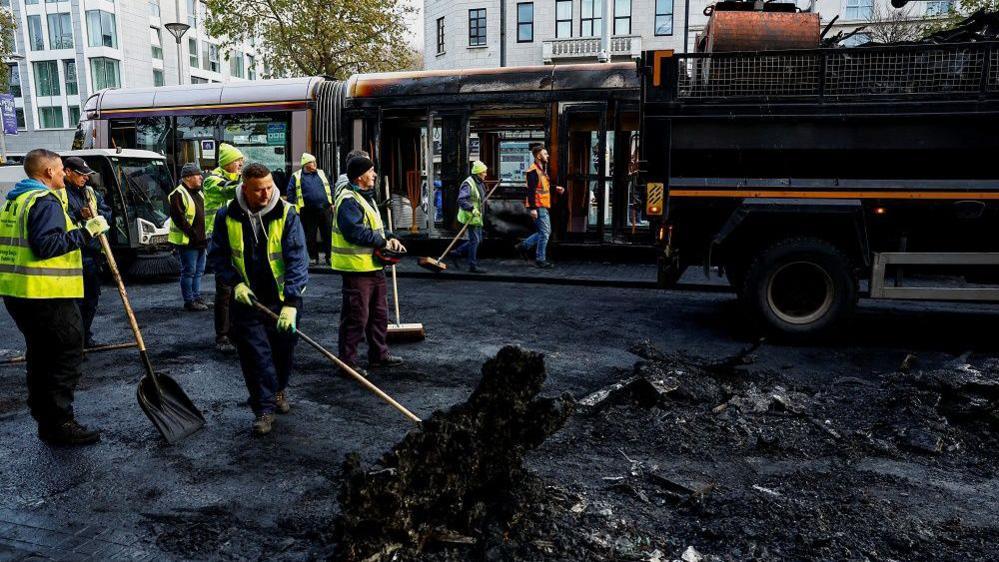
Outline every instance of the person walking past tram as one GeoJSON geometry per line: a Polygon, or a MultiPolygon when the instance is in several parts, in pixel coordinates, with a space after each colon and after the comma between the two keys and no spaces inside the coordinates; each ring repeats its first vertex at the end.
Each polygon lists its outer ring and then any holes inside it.
{"type": "Polygon", "coordinates": [[[372,161],[366,157],[356,156],[347,163],[348,186],[341,191],[335,206],[337,212],[332,245],[332,268],[342,274],[342,303],[338,342],[340,359],[363,374],[357,363],[357,346],[366,339],[368,346],[368,365],[372,368],[396,366],[404,363],[401,358],[390,354],[387,342],[388,317],[387,286],[382,264],[376,254],[377,250],[385,249],[392,252],[405,252],[405,247],[390,233],[386,232],[376,205],[374,191],[376,175],[372,161]]]}
{"type": "Polygon", "coordinates": [[[459,189],[457,202],[459,207],[457,219],[461,224],[468,225],[467,232],[468,239],[454,250],[453,255],[466,258],[468,263],[468,272],[486,274],[486,270],[478,267],[477,252],[483,238],[483,221],[486,194],[485,181],[487,167],[482,161],[474,161],[471,168],[471,175],[463,181],[459,189]]]}
{"type": "Polygon", "coordinates": [[[74,392],[81,376],[79,366],[83,359],[83,340],[81,314],[76,301],[84,296],[82,247],[109,228],[107,220],[101,216],[86,219],[80,229],[68,213],[64,165],[58,154],[44,149],[37,149],[26,153],[24,167],[27,178],[17,183],[0,211],[0,296],[26,343],[28,406],[38,425],[38,438],[51,444],[79,445],[99,442],[99,433],[76,422],[73,408],[74,392]]]}
{"type": "Polygon", "coordinates": [[[292,174],[287,187],[288,201],[295,206],[304,228],[309,256],[313,263],[319,264],[319,249],[323,248],[324,259],[323,263],[328,263],[331,241],[333,196],[330,183],[323,170],[318,167],[316,157],[304,152],[301,157],[301,168],[292,174]]]}
{"type": "MultiPolygon", "coordinates": [[[[205,214],[209,219],[206,223],[206,236],[211,237],[213,233],[214,218],[218,210],[235,198],[237,189],[240,183],[240,175],[244,162],[244,156],[237,148],[222,142],[218,149],[218,167],[211,171],[204,180],[203,193],[205,200],[205,214]]],[[[229,352],[234,349],[228,336],[229,326],[229,313],[232,297],[232,289],[221,282],[216,274],[215,281],[216,290],[214,318],[216,337],[216,346],[219,351],[229,352]]]]}
{"type": "Polygon", "coordinates": [[[241,185],[235,199],[216,213],[208,258],[219,279],[233,290],[235,302],[231,309],[231,336],[236,347],[249,397],[248,403],[255,416],[252,428],[253,434],[262,435],[271,432],[276,413],[290,412],[287,390],[297,338],[295,334],[308,278],[308,261],[304,231],[294,206],[282,200],[269,170],[261,164],[255,163],[243,168],[241,185]],[[279,318],[276,324],[253,306],[254,300],[271,309],[279,318]]]}
{"type": "Polygon", "coordinates": [[[200,294],[201,279],[205,271],[207,245],[204,195],[202,191],[203,173],[195,163],[186,163],[181,170],[181,184],[169,195],[170,223],[168,241],[176,247],[180,258],[181,266],[180,284],[185,309],[189,311],[204,311],[208,309],[200,294]]]}
{"type": "MultiPolygon", "coordinates": [[[[106,220],[110,220],[111,210],[106,204],[102,195],[86,184],[94,172],[81,157],[67,157],[64,162],[67,203],[69,214],[79,226],[94,217],[94,210],[106,220]]],[[[83,264],[84,297],[78,303],[81,315],[84,338],[84,347],[93,347],[98,345],[93,336],[92,327],[101,294],[101,264],[103,260],[102,250],[99,241],[93,238],[81,248],[83,264]]]]}
{"type": "MultiPolygon", "coordinates": [[[[537,145],[532,150],[534,161],[526,172],[526,191],[525,204],[535,225],[537,231],[515,247],[525,259],[529,258],[531,249],[535,248],[536,266],[540,268],[550,268],[554,266],[547,259],[546,251],[551,232],[550,210],[551,206],[551,187],[547,169],[549,157],[548,152],[543,145],[537,145]]],[[[556,192],[560,194],[564,193],[564,188],[560,186],[555,186],[556,192]]]]}

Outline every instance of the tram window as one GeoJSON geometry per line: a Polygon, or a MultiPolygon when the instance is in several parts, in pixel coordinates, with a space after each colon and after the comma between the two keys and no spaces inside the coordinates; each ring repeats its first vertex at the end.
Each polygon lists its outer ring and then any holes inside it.
{"type": "Polygon", "coordinates": [[[174,165],[178,168],[189,162],[195,162],[202,170],[209,170],[215,167],[215,131],[218,117],[211,115],[204,116],[181,116],[176,118],[176,161],[174,165]]]}
{"type": "Polygon", "coordinates": [[[499,144],[500,148],[499,180],[503,184],[510,184],[523,185],[526,171],[534,161],[529,147],[537,141],[523,140],[501,140],[499,144]]]}
{"type": "Polygon", "coordinates": [[[290,163],[290,155],[289,114],[280,112],[237,115],[225,115],[220,117],[223,130],[223,141],[239,148],[246,158],[247,162],[255,162],[263,164],[275,174],[275,180],[281,188],[285,187],[280,180],[284,178],[290,163]]]}

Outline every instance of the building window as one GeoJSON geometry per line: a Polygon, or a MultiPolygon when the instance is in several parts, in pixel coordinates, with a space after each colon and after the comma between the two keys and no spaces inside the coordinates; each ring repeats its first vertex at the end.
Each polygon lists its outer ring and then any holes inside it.
{"type": "Polygon", "coordinates": [[[76,66],[75,60],[64,60],[64,75],[66,94],[69,95],[78,95],[78,86],[76,66]]]}
{"type": "Polygon", "coordinates": [[[872,17],[873,0],[846,0],[846,10],[845,19],[850,20],[868,20],[872,17]]]}
{"type": "Polygon", "coordinates": [[[71,127],[73,127],[79,123],[81,115],[81,111],[79,106],[70,106],[69,109],[69,122],[71,127]]]}
{"type": "Polygon", "coordinates": [[[73,48],[73,33],[72,22],[70,13],[59,13],[57,14],[48,14],[47,18],[50,48],[54,49],[73,48]]]}
{"type": "Polygon", "coordinates": [[[197,9],[198,0],[187,0],[188,25],[193,29],[196,29],[198,20],[197,15],[198,12],[197,9]]]}
{"type": "Polygon", "coordinates": [[[152,58],[158,60],[163,60],[163,54],[160,29],[155,27],[150,27],[151,53],[152,58]]]}
{"type": "Polygon", "coordinates": [[[243,53],[236,51],[230,56],[230,71],[232,76],[238,78],[244,78],[244,64],[243,53]]]}
{"type": "Polygon", "coordinates": [[[195,76],[191,76],[191,84],[205,84],[209,82],[207,79],[195,76]]]}
{"type": "Polygon", "coordinates": [[[572,37],[573,0],[556,0],[556,23],[555,34],[556,38],[568,38],[572,37]]]}
{"type": "Polygon", "coordinates": [[[857,33],[840,42],[840,45],[847,48],[860,46],[871,42],[871,35],[867,33],[857,33]]]}
{"type": "Polygon", "coordinates": [[[148,11],[150,16],[158,18],[162,15],[161,14],[159,0],[148,0],[148,11]]]}
{"type": "Polygon", "coordinates": [[[57,61],[44,61],[33,63],[34,71],[36,96],[42,97],[49,96],[57,96],[61,94],[59,83],[58,65],[57,61]]]}
{"type": "Polygon", "coordinates": [[[439,55],[444,53],[445,51],[444,32],[445,28],[444,23],[444,17],[441,17],[436,20],[437,25],[436,28],[436,38],[437,54],[439,55]]]}
{"type": "Polygon", "coordinates": [[[40,126],[41,129],[64,128],[63,119],[62,106],[57,107],[39,107],[38,111],[40,126]]]}
{"type": "Polygon", "coordinates": [[[614,35],[631,35],[631,0],[614,0],[614,26],[613,31],[614,35]]]}
{"type": "Polygon", "coordinates": [[[933,0],[926,2],[926,16],[939,16],[948,14],[951,8],[952,4],[951,0],[933,0]]]}
{"type": "Polygon", "coordinates": [[[580,37],[592,37],[602,35],[602,0],[581,0],[580,37]]]}
{"type": "Polygon", "coordinates": [[[42,32],[40,15],[28,15],[27,18],[29,44],[32,50],[35,51],[45,50],[44,37],[42,32]]]}
{"type": "Polygon", "coordinates": [[[247,54],[246,56],[247,78],[250,80],[256,80],[255,56],[247,54]]]}
{"type": "Polygon", "coordinates": [[[27,5],[36,5],[38,4],[38,0],[24,0],[24,4],[27,5]]]}
{"type": "Polygon", "coordinates": [[[534,5],[531,1],[527,3],[517,3],[517,42],[533,42],[534,36],[534,5]]]}
{"type": "Polygon", "coordinates": [[[17,126],[19,130],[26,130],[26,124],[24,112],[23,108],[15,108],[15,113],[17,122],[17,126]]]}
{"type": "Polygon", "coordinates": [[[673,0],[656,0],[655,28],[653,33],[657,36],[667,36],[673,34],[673,0]]]}
{"type": "Polygon", "coordinates": [[[469,46],[482,46],[486,45],[486,9],[469,9],[469,46]]]}
{"type": "Polygon", "coordinates": [[[117,39],[115,14],[99,10],[91,10],[86,12],[87,17],[88,37],[90,47],[104,47],[117,48],[117,39]]]}
{"type": "Polygon", "coordinates": [[[94,92],[95,91],[107,88],[117,88],[121,86],[120,77],[119,61],[117,60],[104,57],[90,58],[94,92]]]}
{"type": "Polygon", "coordinates": [[[199,68],[198,41],[194,38],[188,38],[189,54],[189,61],[191,68],[199,68]]]}
{"type": "Polygon", "coordinates": [[[10,77],[9,81],[10,87],[9,93],[15,97],[22,97],[20,76],[19,73],[18,65],[15,63],[8,65],[10,73],[10,77]]]}
{"type": "Polygon", "coordinates": [[[153,78],[154,86],[156,87],[165,86],[165,79],[163,70],[155,69],[153,71],[153,78]]]}
{"type": "Polygon", "coordinates": [[[208,49],[209,64],[207,69],[213,72],[220,72],[220,64],[218,46],[213,44],[209,44],[208,49]]]}

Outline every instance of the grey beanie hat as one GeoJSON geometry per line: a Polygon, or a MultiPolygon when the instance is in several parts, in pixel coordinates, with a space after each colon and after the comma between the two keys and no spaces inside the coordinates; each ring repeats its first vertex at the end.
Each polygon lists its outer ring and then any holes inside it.
{"type": "Polygon", "coordinates": [[[196,175],[202,175],[202,171],[198,165],[192,162],[193,163],[186,163],[182,168],[180,176],[184,178],[196,175]]]}

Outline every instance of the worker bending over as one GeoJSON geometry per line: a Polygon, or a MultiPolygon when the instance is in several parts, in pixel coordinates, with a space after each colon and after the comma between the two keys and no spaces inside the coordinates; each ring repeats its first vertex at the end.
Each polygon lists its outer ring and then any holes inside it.
{"type": "Polygon", "coordinates": [[[386,249],[393,252],[404,252],[405,248],[392,234],[385,231],[374,197],[376,175],[372,161],[368,157],[359,156],[347,161],[347,172],[349,185],[340,192],[335,206],[337,211],[332,239],[332,268],[343,275],[342,303],[338,342],[340,359],[363,374],[357,363],[357,348],[361,341],[368,340],[368,365],[372,368],[401,365],[404,360],[390,354],[387,343],[388,310],[386,282],[381,261],[375,254],[377,250],[386,249]]]}
{"type": "Polygon", "coordinates": [[[469,272],[484,274],[486,270],[478,267],[477,250],[483,239],[483,219],[486,194],[485,181],[487,167],[482,161],[474,161],[471,170],[471,174],[460,186],[457,200],[459,208],[457,216],[458,222],[467,225],[467,240],[455,249],[453,255],[467,258],[469,272]]]}
{"type": "Polygon", "coordinates": [[[82,248],[98,235],[108,230],[107,220],[100,216],[85,220],[82,230],[68,213],[64,166],[58,154],[44,149],[37,149],[26,153],[24,167],[28,178],[20,181],[8,195],[0,216],[0,291],[7,309],[24,337],[26,345],[28,404],[32,416],[37,422],[39,439],[54,444],[87,444],[99,441],[99,433],[77,423],[73,409],[74,391],[81,376],[78,366],[83,360],[83,340],[81,316],[76,300],[84,297],[82,248]]]}
{"type": "Polygon", "coordinates": [[[322,169],[318,168],[315,156],[304,152],[301,157],[301,168],[293,173],[286,190],[289,202],[294,204],[303,224],[309,256],[313,263],[319,264],[319,248],[324,249],[325,257],[323,263],[328,263],[333,214],[333,197],[330,183],[322,169]],[[321,239],[321,245],[316,241],[321,239]]]}
{"type": "Polygon", "coordinates": [[[287,413],[290,409],[286,391],[293,362],[298,314],[308,279],[308,260],[303,229],[298,215],[291,204],[281,200],[270,172],[264,165],[253,163],[242,170],[242,184],[234,200],[220,210],[215,217],[208,258],[218,279],[233,289],[235,302],[232,307],[230,335],[236,347],[249,397],[249,404],[255,416],[252,428],[253,434],[262,435],[271,432],[275,413],[287,413]],[[255,299],[279,315],[277,324],[252,306],[255,299]]]}
{"type": "MultiPolygon", "coordinates": [[[[532,150],[534,161],[526,173],[526,190],[525,205],[538,231],[517,245],[517,249],[525,259],[529,258],[529,249],[535,248],[536,266],[540,268],[550,268],[554,266],[547,260],[546,251],[551,232],[551,223],[550,216],[551,198],[550,179],[547,172],[547,167],[549,158],[548,151],[541,145],[537,145],[532,150]]],[[[560,186],[556,186],[557,193],[562,194],[565,189],[560,186]]]]}
{"type": "MultiPolygon", "coordinates": [[[[214,225],[214,218],[218,210],[235,198],[241,172],[244,162],[244,156],[239,150],[229,144],[221,143],[218,149],[218,167],[211,171],[203,181],[203,190],[206,221],[206,236],[211,238],[214,225]]],[[[233,349],[228,333],[230,324],[229,313],[232,297],[232,287],[224,285],[216,274],[215,280],[216,290],[214,317],[216,337],[216,346],[219,351],[229,352],[233,349]]]]}

